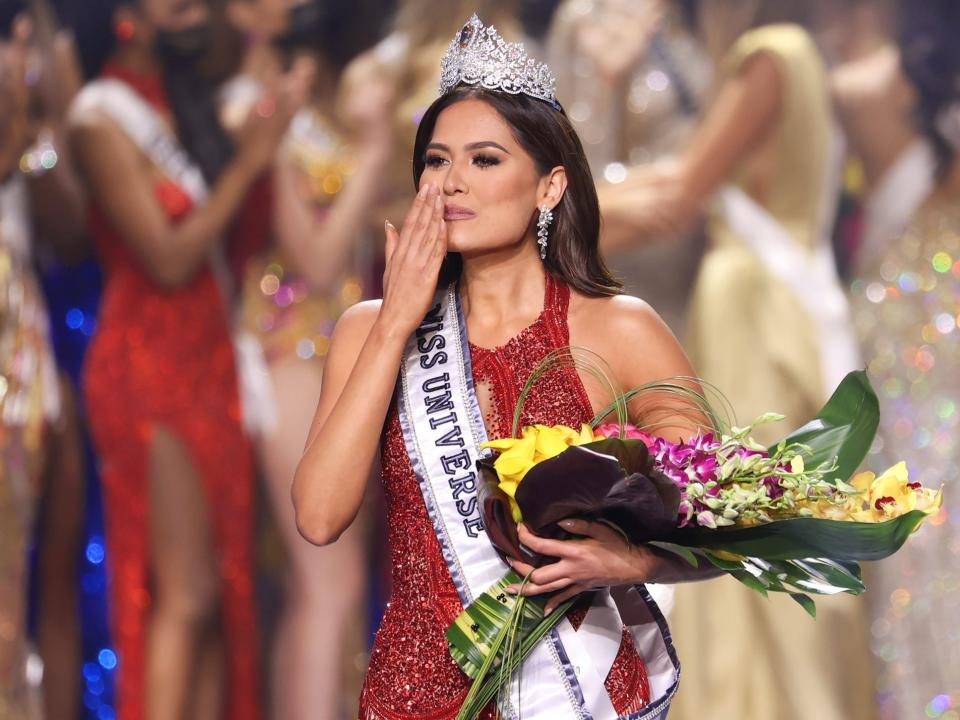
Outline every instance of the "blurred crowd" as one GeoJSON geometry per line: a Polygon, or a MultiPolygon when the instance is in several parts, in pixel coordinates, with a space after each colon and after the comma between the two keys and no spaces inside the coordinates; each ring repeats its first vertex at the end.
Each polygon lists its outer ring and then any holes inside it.
{"type": "Polygon", "coordinates": [[[778,436],[812,418],[848,366],[865,366],[881,401],[881,428],[867,463],[877,472],[904,458],[915,481],[947,486],[944,507],[897,556],[867,568],[868,595],[824,598],[815,623],[786,598],[765,599],[726,579],[677,587],[668,611],[684,670],[672,718],[960,719],[960,260],[960,6],[950,0],[0,0],[0,720],[354,718],[372,628],[381,610],[386,564],[380,502],[374,478],[359,521],[332,546],[315,548],[298,536],[288,492],[318,397],[326,351],[339,313],[380,291],[384,219],[400,222],[414,194],[411,157],[417,122],[437,93],[440,57],[471,12],[552,65],[559,99],[577,128],[594,172],[603,216],[602,247],[629,291],[653,305],[683,342],[700,376],[720,387],[743,422],[774,409],[787,417],[770,435],[778,436]]]}

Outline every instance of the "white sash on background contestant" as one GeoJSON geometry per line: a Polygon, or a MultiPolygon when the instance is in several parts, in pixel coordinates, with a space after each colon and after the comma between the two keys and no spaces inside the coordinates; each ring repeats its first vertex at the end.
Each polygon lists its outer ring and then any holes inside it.
{"type": "Polygon", "coordinates": [[[891,242],[900,236],[915,213],[933,190],[936,166],[936,161],[933,150],[928,141],[917,138],[902,152],[882,176],[864,202],[863,211],[863,238],[857,251],[855,267],[859,267],[884,253],[891,242]]]}
{"type": "Polygon", "coordinates": [[[725,220],[732,231],[755,255],[769,273],[791,291],[813,322],[817,333],[821,381],[824,399],[828,398],[848,372],[861,368],[862,363],[853,328],[848,300],[837,274],[831,239],[843,152],[842,137],[834,130],[825,170],[819,216],[812,251],[802,247],[773,215],[738,187],[731,185],[723,187],[717,195],[725,220]]]}
{"type": "MultiPolygon", "coordinates": [[[[70,114],[85,114],[94,109],[108,115],[157,168],[186,192],[195,205],[202,205],[206,200],[208,189],[202,173],[156,110],[123,81],[107,78],[90,82],[78,94],[71,107],[70,114]]],[[[276,424],[276,411],[272,386],[261,346],[251,333],[234,330],[233,337],[245,429],[253,433],[268,430],[276,424]]],[[[233,284],[221,243],[217,241],[212,248],[209,258],[211,269],[220,288],[228,318],[232,317],[231,306],[233,284]]]]}
{"type": "MultiPolygon", "coordinates": [[[[473,383],[468,343],[456,283],[438,291],[433,308],[408,342],[403,359],[398,390],[399,414],[406,447],[448,568],[464,608],[508,571],[485,533],[477,495],[479,446],[487,437],[473,383]]],[[[643,710],[628,717],[632,720],[659,720],[665,717],[679,680],[679,667],[666,623],[651,596],[641,587],[598,591],[578,631],[565,619],[535,647],[511,682],[509,700],[502,703],[501,711],[512,720],[614,720],[618,717],[603,684],[618,652],[625,620],[646,665],[652,702],[643,710]]]]}

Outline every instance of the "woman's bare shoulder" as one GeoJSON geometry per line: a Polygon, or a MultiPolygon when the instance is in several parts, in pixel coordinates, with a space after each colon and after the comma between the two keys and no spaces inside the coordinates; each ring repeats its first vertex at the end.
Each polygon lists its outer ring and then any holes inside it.
{"type": "Polygon", "coordinates": [[[365,338],[378,317],[382,303],[381,299],[361,301],[353,305],[343,312],[337,322],[335,334],[346,335],[357,335],[362,334],[365,338]]]}
{"type": "Polygon", "coordinates": [[[570,326],[571,344],[586,347],[598,353],[611,364],[623,380],[631,385],[637,385],[650,379],[692,374],[692,368],[679,342],[669,327],[649,303],[639,298],[623,294],[610,297],[594,298],[572,293],[569,322],[570,326]]]}
{"type": "Polygon", "coordinates": [[[634,296],[623,294],[607,297],[590,297],[574,292],[571,297],[571,320],[588,324],[597,332],[613,339],[622,338],[623,333],[645,336],[665,332],[672,334],[662,319],[653,307],[643,299],[634,296]]]}
{"type": "Polygon", "coordinates": [[[325,377],[341,374],[344,383],[349,374],[378,317],[382,299],[364,301],[353,305],[340,315],[333,332],[324,373],[325,377]]]}

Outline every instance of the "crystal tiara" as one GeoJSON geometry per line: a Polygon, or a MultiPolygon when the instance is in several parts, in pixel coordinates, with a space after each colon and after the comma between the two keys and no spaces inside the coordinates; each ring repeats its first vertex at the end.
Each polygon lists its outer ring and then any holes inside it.
{"type": "Polygon", "coordinates": [[[442,61],[440,91],[442,96],[460,84],[478,85],[491,90],[497,90],[512,94],[524,94],[544,101],[559,109],[556,99],[556,80],[546,64],[529,57],[521,43],[506,43],[493,26],[485,27],[475,13],[453,39],[442,61]]]}

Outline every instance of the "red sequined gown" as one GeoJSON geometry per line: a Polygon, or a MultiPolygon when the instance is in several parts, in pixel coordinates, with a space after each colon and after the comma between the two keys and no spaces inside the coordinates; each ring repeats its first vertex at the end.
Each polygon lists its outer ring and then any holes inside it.
{"type": "MultiPolygon", "coordinates": [[[[455,717],[468,691],[469,681],[449,655],[444,632],[463,609],[448,571],[405,448],[395,405],[388,414],[381,450],[392,570],[392,594],[375,640],[360,702],[363,720],[397,720],[410,718],[440,720],[455,717]]],[[[502,346],[492,350],[470,346],[474,378],[478,387],[489,389],[494,409],[486,419],[490,437],[508,437],[517,397],[532,370],[549,352],[569,344],[567,317],[570,289],[548,275],[543,311],[535,322],[502,346]]],[[[525,402],[521,424],[565,424],[576,427],[593,417],[587,394],[574,369],[551,372],[536,384],[525,402]]],[[[646,671],[628,632],[624,630],[620,651],[605,683],[616,710],[623,714],[641,709],[650,699],[646,671]]],[[[583,619],[584,610],[569,615],[576,628],[583,619]]]]}
{"type": "MultiPolygon", "coordinates": [[[[252,527],[253,473],[250,448],[242,430],[238,384],[232,342],[220,291],[209,268],[201,271],[188,285],[172,290],[161,288],[150,278],[137,257],[96,207],[91,210],[91,227],[107,277],[96,332],[88,354],[84,382],[92,432],[101,464],[110,578],[111,625],[118,654],[118,719],[141,720],[145,714],[145,655],[151,599],[147,458],[153,434],[159,426],[173,433],[188,450],[201,478],[220,566],[220,591],[227,663],[228,720],[254,720],[259,717],[257,650],[252,579],[252,527]]],[[[186,216],[193,206],[190,197],[173,181],[160,179],[154,186],[157,200],[174,223],[186,216]]],[[[110,74],[126,81],[156,106],[163,107],[163,89],[155,78],[134,77],[115,69],[110,74]]]]}

